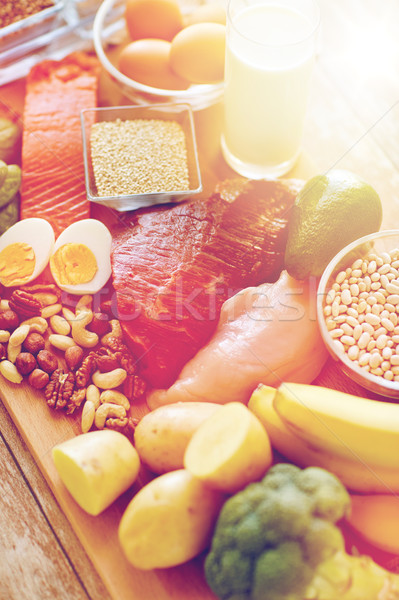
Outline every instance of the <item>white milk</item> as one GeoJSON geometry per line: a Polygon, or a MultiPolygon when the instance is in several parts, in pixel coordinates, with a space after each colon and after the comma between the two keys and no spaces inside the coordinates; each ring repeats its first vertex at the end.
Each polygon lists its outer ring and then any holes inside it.
{"type": "Polygon", "coordinates": [[[314,60],[314,23],[306,16],[288,6],[281,6],[277,4],[258,4],[247,6],[232,15],[227,38],[225,81],[225,120],[222,146],[227,162],[241,174],[253,178],[283,174],[294,164],[299,152],[308,96],[310,76],[314,60]]]}

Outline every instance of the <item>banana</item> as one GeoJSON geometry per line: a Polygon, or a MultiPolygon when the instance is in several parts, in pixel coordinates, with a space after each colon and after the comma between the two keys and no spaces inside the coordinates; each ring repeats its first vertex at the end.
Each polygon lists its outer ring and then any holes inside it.
{"type": "Polygon", "coordinates": [[[321,451],[330,453],[352,461],[356,459],[374,467],[394,468],[399,469],[399,405],[390,402],[378,401],[355,396],[327,388],[305,384],[283,383],[277,390],[273,403],[274,408],[287,427],[299,438],[321,451]]]}
{"type": "Polygon", "coordinates": [[[399,469],[370,465],[353,456],[346,458],[312,445],[296,435],[287,427],[274,408],[273,403],[276,393],[276,389],[261,384],[253,393],[248,404],[248,408],[253,411],[266,429],[274,449],[287,459],[301,467],[314,466],[319,466],[336,475],[347,488],[353,491],[367,493],[382,493],[386,494],[399,493],[399,469]]]}

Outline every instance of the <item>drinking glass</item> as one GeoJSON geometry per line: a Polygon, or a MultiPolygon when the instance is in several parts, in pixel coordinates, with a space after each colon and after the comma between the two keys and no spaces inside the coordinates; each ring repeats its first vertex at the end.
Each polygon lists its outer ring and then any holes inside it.
{"type": "Polygon", "coordinates": [[[320,12],[316,0],[229,0],[227,9],[226,52],[224,103],[224,122],[221,143],[223,154],[228,164],[241,175],[255,179],[279,176],[289,171],[295,163],[299,155],[309,93],[311,74],[315,59],[317,35],[320,19],[320,12]]]}

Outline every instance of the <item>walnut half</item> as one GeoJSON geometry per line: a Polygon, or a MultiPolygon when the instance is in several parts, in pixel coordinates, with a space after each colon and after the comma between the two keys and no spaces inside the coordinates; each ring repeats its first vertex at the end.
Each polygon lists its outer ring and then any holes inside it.
{"type": "Polygon", "coordinates": [[[65,373],[61,368],[55,370],[52,374],[49,382],[45,388],[44,393],[47,403],[50,408],[61,409],[65,408],[70,400],[74,391],[75,385],[75,375],[71,372],[65,373]]]}

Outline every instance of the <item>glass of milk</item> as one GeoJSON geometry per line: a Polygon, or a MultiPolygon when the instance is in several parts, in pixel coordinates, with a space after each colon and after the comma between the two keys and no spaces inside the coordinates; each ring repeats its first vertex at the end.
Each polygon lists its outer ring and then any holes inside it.
{"type": "Polygon", "coordinates": [[[223,154],[228,164],[241,175],[254,179],[276,177],[289,171],[297,160],[300,150],[312,69],[314,62],[320,14],[316,0],[229,0],[227,11],[226,54],[224,104],[224,122],[221,142],[223,154]]]}

